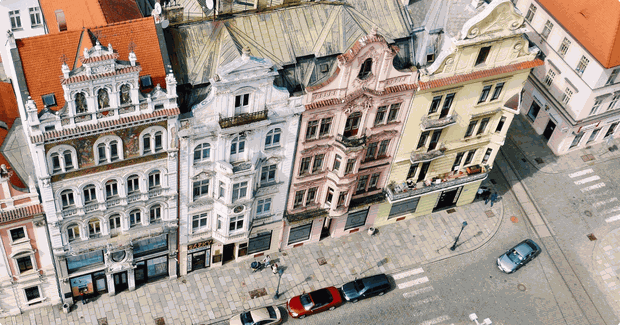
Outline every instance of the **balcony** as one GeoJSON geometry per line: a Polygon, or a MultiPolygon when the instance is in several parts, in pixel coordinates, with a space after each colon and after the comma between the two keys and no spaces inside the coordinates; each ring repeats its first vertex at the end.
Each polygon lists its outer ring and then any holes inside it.
{"type": "Polygon", "coordinates": [[[261,121],[267,119],[267,109],[256,112],[239,114],[232,117],[220,117],[219,123],[221,128],[227,128],[256,122],[261,121]]]}
{"type": "Polygon", "coordinates": [[[445,146],[441,143],[438,148],[425,152],[418,152],[412,151],[410,156],[410,160],[412,164],[423,162],[427,162],[443,157],[446,150],[445,146]]]}
{"type": "Polygon", "coordinates": [[[212,231],[212,238],[223,244],[226,244],[247,240],[248,236],[248,231],[244,231],[238,234],[229,235],[227,236],[223,235],[216,231],[212,231]]]}
{"type": "Polygon", "coordinates": [[[428,193],[442,190],[453,187],[459,186],[478,181],[481,181],[487,178],[489,169],[486,165],[483,168],[473,169],[468,173],[460,173],[455,175],[445,174],[444,177],[436,178],[434,182],[427,183],[428,185],[420,183],[419,187],[410,188],[407,184],[407,182],[399,183],[392,183],[387,186],[385,191],[390,202],[422,195],[428,193]]]}
{"type": "Polygon", "coordinates": [[[317,208],[319,209],[313,209],[291,214],[289,213],[285,213],[285,217],[288,222],[291,223],[297,222],[305,220],[310,220],[325,216],[327,216],[329,212],[327,209],[321,208],[317,208]]]}
{"type": "Polygon", "coordinates": [[[456,120],[458,116],[454,111],[452,114],[441,118],[435,119],[431,119],[426,116],[422,119],[421,127],[423,131],[429,130],[440,129],[447,127],[456,123],[456,120]]]}
{"type": "Polygon", "coordinates": [[[366,144],[366,136],[364,136],[357,138],[353,138],[345,137],[342,135],[338,134],[336,138],[336,141],[349,148],[362,146],[366,144]]]}
{"type": "Polygon", "coordinates": [[[148,197],[151,198],[159,196],[161,196],[164,191],[164,189],[160,188],[156,189],[153,189],[148,192],[148,197]]]}

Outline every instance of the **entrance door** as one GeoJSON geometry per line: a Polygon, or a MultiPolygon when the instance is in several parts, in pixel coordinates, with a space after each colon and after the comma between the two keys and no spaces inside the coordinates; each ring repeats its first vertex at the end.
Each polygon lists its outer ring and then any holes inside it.
{"type": "Polygon", "coordinates": [[[223,250],[223,263],[225,263],[229,261],[234,260],[234,255],[235,243],[231,244],[224,245],[223,250]]]}
{"type": "Polygon", "coordinates": [[[136,262],[136,267],[134,270],[134,276],[136,284],[136,286],[141,285],[147,282],[147,268],[146,263],[145,261],[141,261],[137,263],[136,262]]]}
{"type": "Polygon", "coordinates": [[[549,140],[555,130],[556,124],[551,120],[550,119],[543,133],[543,136],[548,140],[549,140]]]}
{"type": "Polygon", "coordinates": [[[122,273],[117,273],[113,275],[115,288],[115,292],[117,293],[125,290],[129,287],[128,286],[127,272],[120,272],[122,273]]]}
{"type": "Polygon", "coordinates": [[[105,272],[98,272],[93,274],[93,279],[95,283],[95,292],[99,294],[107,292],[107,288],[105,272]]]}
{"type": "Polygon", "coordinates": [[[325,218],[322,229],[320,239],[322,239],[329,236],[330,234],[330,232],[331,218],[325,218]]]}
{"type": "Polygon", "coordinates": [[[437,203],[435,209],[434,207],[433,212],[443,209],[455,206],[461,191],[462,187],[454,189],[453,189],[442,192],[437,203]]]}
{"type": "Polygon", "coordinates": [[[201,251],[193,254],[192,255],[192,271],[196,270],[201,269],[206,267],[206,255],[207,257],[206,251],[201,251]]]}

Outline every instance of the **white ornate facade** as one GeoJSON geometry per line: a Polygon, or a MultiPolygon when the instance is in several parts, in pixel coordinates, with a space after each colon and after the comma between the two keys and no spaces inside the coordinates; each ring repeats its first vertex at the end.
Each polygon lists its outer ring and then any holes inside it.
{"type": "Polygon", "coordinates": [[[200,268],[217,265],[244,256],[258,256],[278,248],[285,204],[298,127],[299,116],[303,109],[300,98],[290,98],[286,89],[275,87],[273,82],[277,72],[270,60],[251,57],[248,50],[244,50],[242,57],[220,67],[217,78],[211,81],[212,87],[206,99],[192,109],[192,116],[181,120],[180,141],[180,257],[180,273],[184,274],[200,268]]]}
{"type": "MultiPolygon", "coordinates": [[[[39,114],[33,99],[26,103],[27,118],[23,118],[48,223],[53,252],[55,256],[62,294],[66,301],[105,292],[112,294],[162,276],[176,277],[177,209],[177,142],[175,134],[177,127],[176,81],[171,73],[166,77],[167,91],[158,85],[152,89],[141,87],[140,75],[141,67],[133,51],[124,62],[110,44],[106,48],[97,42],[91,49],[85,49],[80,59],[81,66],[72,70],[63,63],[61,82],[66,104],[56,112],[46,106],[39,114]]],[[[44,96],[42,101],[46,104],[56,100],[44,96]]]]}

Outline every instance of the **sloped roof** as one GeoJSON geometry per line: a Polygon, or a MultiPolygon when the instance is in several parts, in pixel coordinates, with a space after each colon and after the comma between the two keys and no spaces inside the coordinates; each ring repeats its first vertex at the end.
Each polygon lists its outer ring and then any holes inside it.
{"type": "Polygon", "coordinates": [[[151,75],[154,85],[159,84],[165,88],[165,70],[155,25],[152,16],[114,24],[102,27],[44,35],[16,40],[29,93],[40,112],[44,107],[41,96],[47,94],[54,93],[58,105],[56,109],[62,108],[65,103],[62,87],[60,81],[62,74],[61,68],[63,54],[69,67],[73,69],[81,66],[78,59],[85,47],[92,48],[97,38],[103,45],[111,44],[118,53],[121,60],[127,60],[131,44],[137,57],[137,61],[142,68],[141,75],[151,75]]]}
{"type": "Polygon", "coordinates": [[[382,1],[383,6],[375,6],[373,0],[350,0],[358,4],[366,4],[358,8],[342,2],[324,3],[306,3],[257,13],[239,14],[225,20],[207,21],[172,26],[167,29],[170,37],[168,43],[171,59],[179,84],[205,84],[215,74],[218,66],[230,62],[241,55],[241,48],[249,47],[253,56],[268,58],[278,67],[297,64],[297,58],[312,55],[320,57],[343,53],[361,37],[369,33],[373,26],[377,26],[378,32],[390,40],[405,38],[410,36],[409,28],[403,18],[395,0],[382,1]]]}
{"type": "Polygon", "coordinates": [[[610,68],[620,65],[620,2],[617,0],[593,0],[589,1],[575,0],[537,0],[539,4],[555,18],[576,40],[606,68],[610,68]]]}
{"type": "Polygon", "coordinates": [[[59,33],[58,23],[56,19],[55,10],[63,10],[68,31],[73,31],[82,30],[82,28],[96,27],[118,22],[142,18],[139,8],[134,0],[39,0],[48,28],[50,34],[59,33]]]}
{"type": "MultiPolygon", "coordinates": [[[[0,82],[0,121],[6,123],[7,129],[4,129],[4,126],[0,127],[0,146],[4,143],[5,139],[15,120],[15,119],[19,117],[19,111],[12,85],[10,83],[0,82]]],[[[10,178],[10,183],[22,188],[25,187],[17,175],[17,173],[14,173],[10,178]]],[[[0,163],[10,167],[10,164],[4,155],[5,154],[0,154],[0,163]]]]}

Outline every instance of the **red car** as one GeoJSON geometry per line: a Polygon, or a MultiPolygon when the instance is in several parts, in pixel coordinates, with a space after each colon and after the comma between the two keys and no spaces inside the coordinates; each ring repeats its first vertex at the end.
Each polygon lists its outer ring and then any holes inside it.
{"type": "Polygon", "coordinates": [[[338,289],[332,286],[314,291],[309,293],[305,293],[299,296],[292,297],[286,304],[287,310],[290,316],[294,318],[304,318],[305,316],[321,312],[327,310],[332,310],[341,305],[343,302],[342,298],[338,289]]]}

